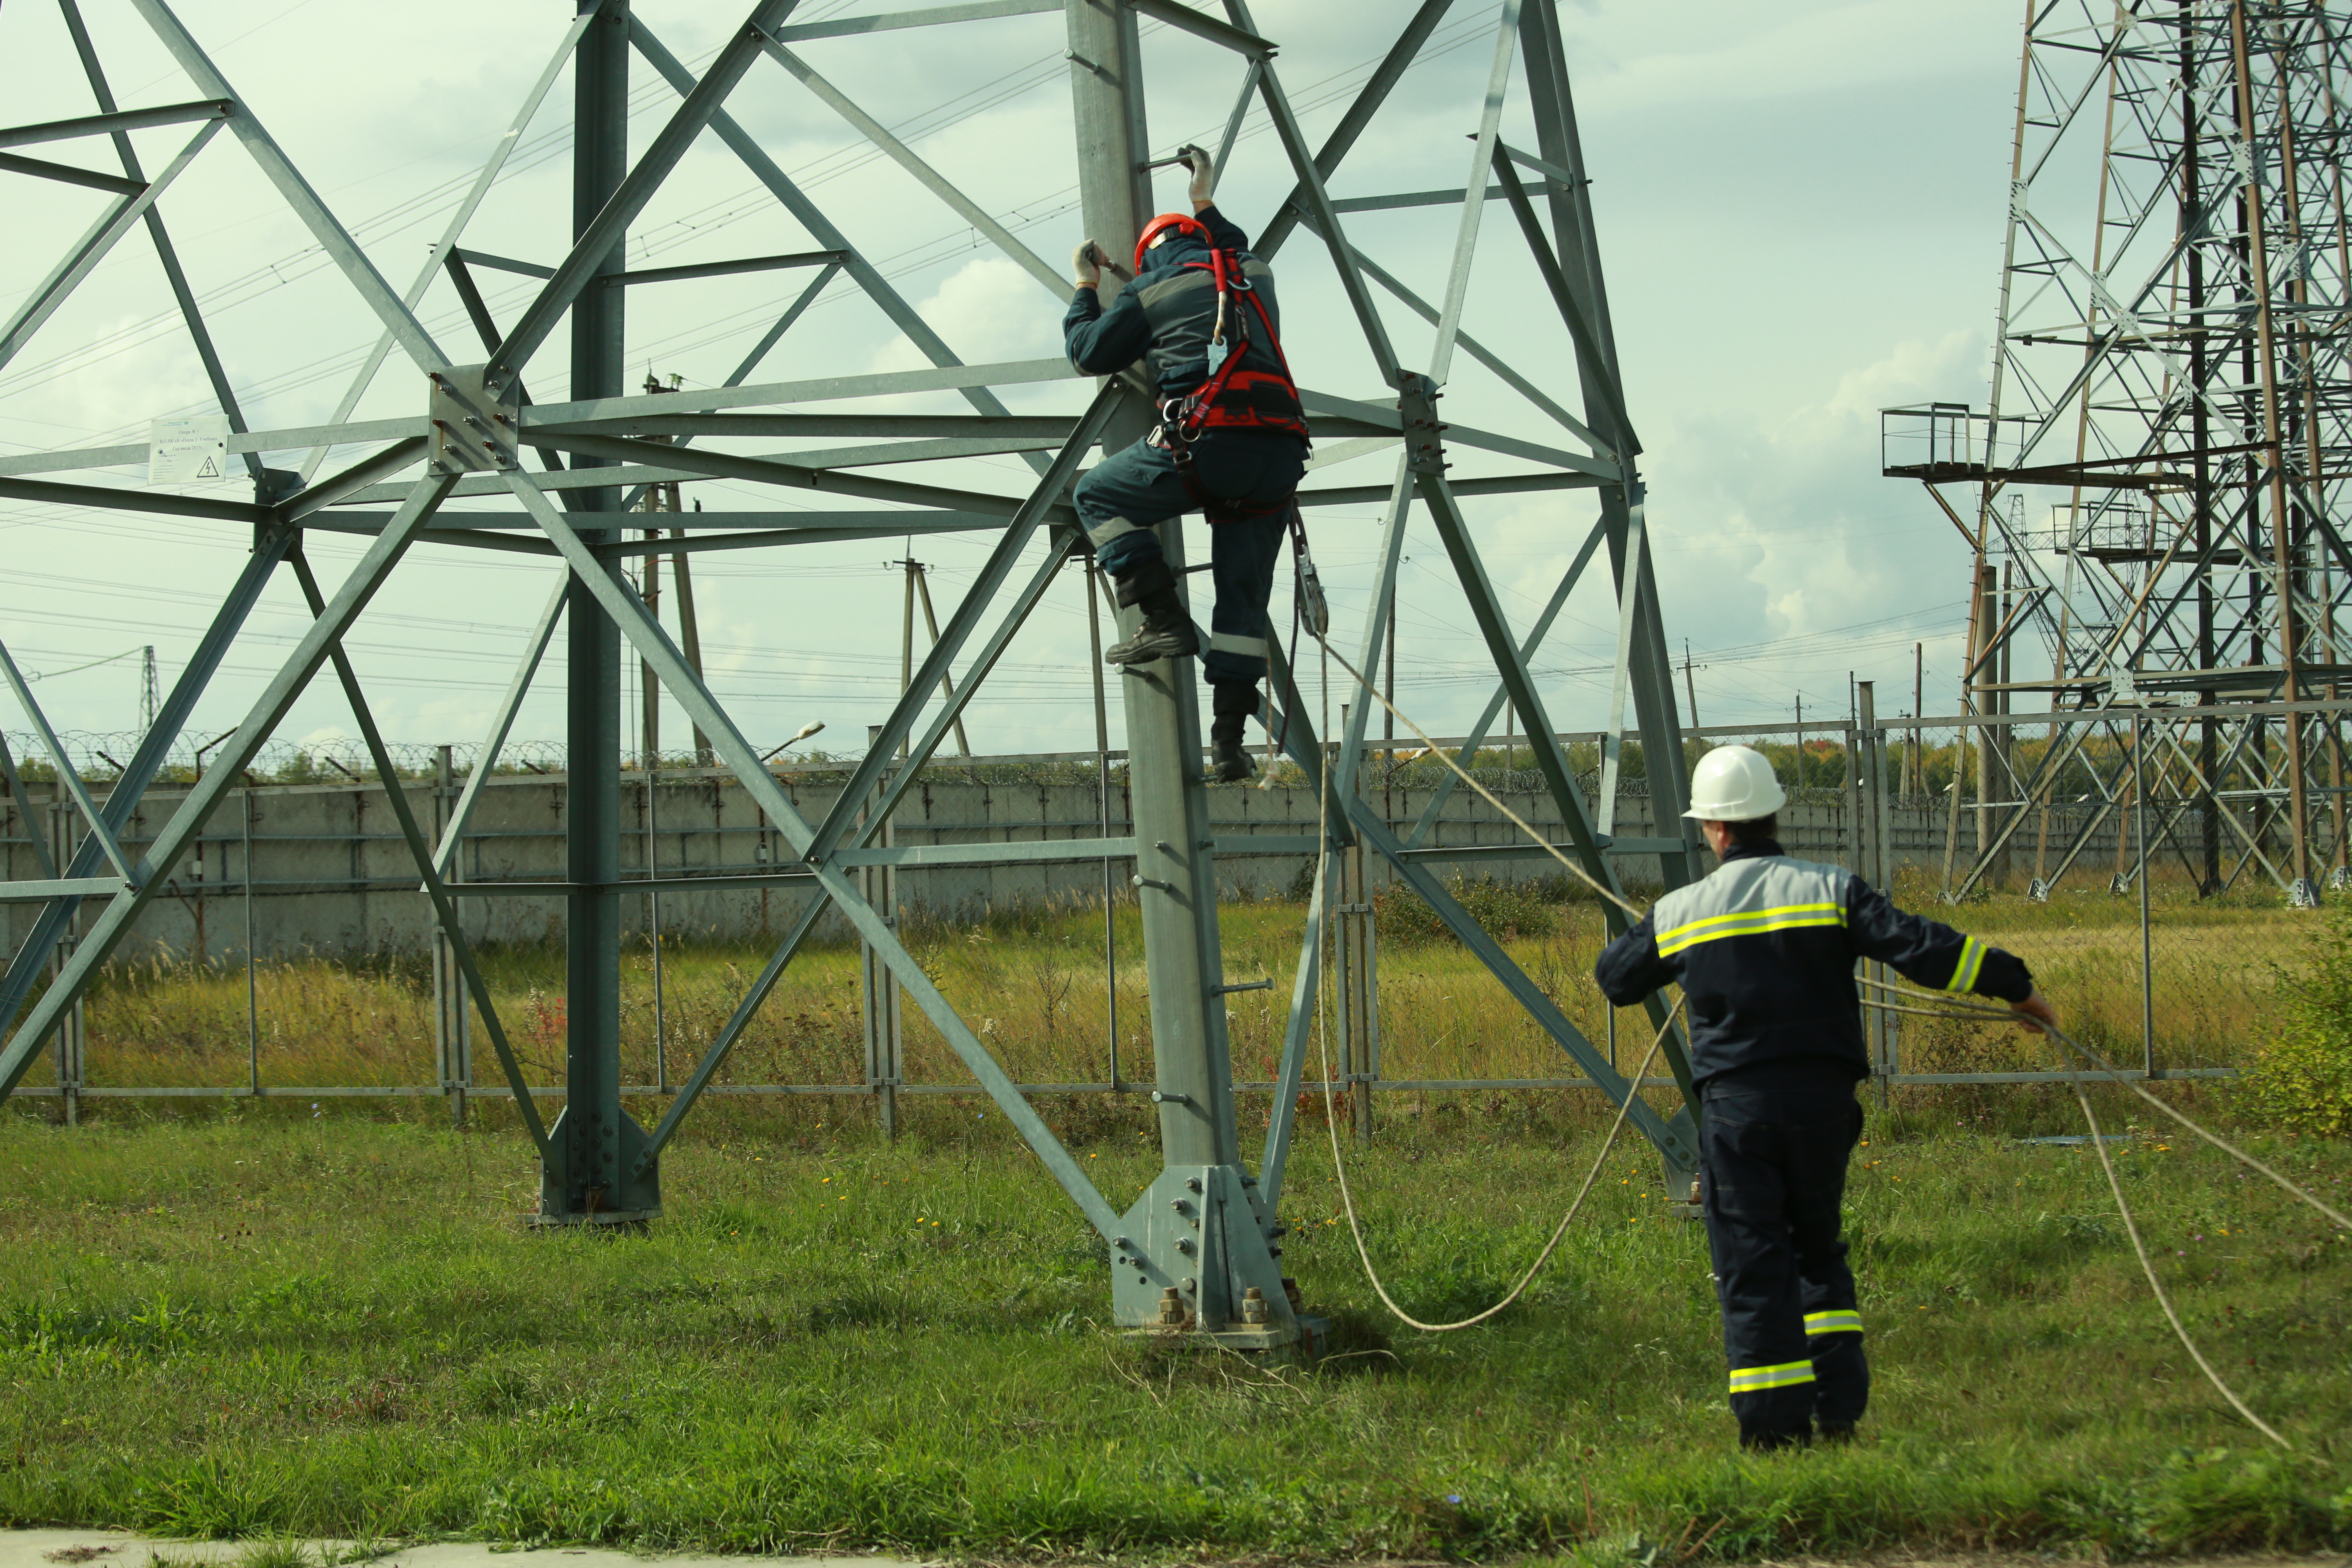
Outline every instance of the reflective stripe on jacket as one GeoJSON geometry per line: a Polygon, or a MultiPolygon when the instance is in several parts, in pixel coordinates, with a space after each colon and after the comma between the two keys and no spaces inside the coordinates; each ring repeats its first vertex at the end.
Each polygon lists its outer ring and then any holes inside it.
{"type": "Polygon", "coordinates": [[[1662,896],[1646,917],[1603,950],[1594,971],[1601,988],[1617,1006],[1633,1005],[1669,983],[1680,983],[1687,999],[1694,1079],[1699,1085],[1720,1077],[1758,1081],[1795,1076],[1865,1078],[1869,1067],[1853,970],[1857,958],[1882,961],[1918,985],[2021,1002],[2033,991],[2030,972],[2017,957],[1935,921],[1904,912],[1866,882],[1841,867],[1791,858],[1770,843],[1734,847],[1713,875],[1662,896]]]}

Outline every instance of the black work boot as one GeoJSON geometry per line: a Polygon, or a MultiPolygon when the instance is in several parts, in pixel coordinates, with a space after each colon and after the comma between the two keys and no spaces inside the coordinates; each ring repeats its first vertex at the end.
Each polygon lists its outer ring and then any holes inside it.
{"type": "Polygon", "coordinates": [[[1255,681],[1219,681],[1212,682],[1213,700],[1211,780],[1219,783],[1240,783],[1252,777],[1256,770],[1244,745],[1245,720],[1259,708],[1258,689],[1255,681]]]}
{"type": "Polygon", "coordinates": [[[1199,640],[1191,618],[1176,591],[1175,576],[1163,558],[1155,558],[1128,574],[1114,575],[1119,606],[1139,605],[1143,613],[1141,624],[1132,635],[1105,650],[1105,663],[1119,666],[1138,665],[1166,658],[1182,658],[1199,653],[1199,640]]]}

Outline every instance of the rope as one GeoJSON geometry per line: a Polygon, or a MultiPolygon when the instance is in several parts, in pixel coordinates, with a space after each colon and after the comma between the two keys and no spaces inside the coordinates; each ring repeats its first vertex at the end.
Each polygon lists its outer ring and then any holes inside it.
{"type": "MultiPolygon", "coordinates": [[[[2260,1417],[2220,1375],[2189,1333],[2156,1271],[2110,1156],[2080,1074],[2069,1080],[2119,1214],[2150,1289],[2184,1349],[2216,1390],[2248,1423],[2285,1450],[2293,1451],[2293,1445],[2260,1417]]],[[[2352,1228],[2341,1214],[2271,1167],[2214,1134],[2119,1072],[2112,1064],[2044,1020],[2026,1020],[2028,1028],[2049,1035],[2195,1133],[2265,1175],[2339,1225],[2352,1228]]],[[[1936,997],[1942,1005],[1936,1008],[1898,1007],[1885,1003],[1865,1003],[1884,1009],[1958,1020],[2021,1021],[2017,1013],[1936,997]]],[[[1928,999],[1932,994],[1865,978],[1862,983],[1895,994],[1928,999]]]]}
{"type": "MultiPolygon", "coordinates": [[[[1366,677],[1330,647],[1328,637],[1317,634],[1327,660],[1336,660],[1366,693],[1407,728],[1457,776],[1574,876],[1585,882],[1595,892],[1639,921],[1644,913],[1567,857],[1543,835],[1513,812],[1412,720],[1387,700],[1366,677]]],[[[1325,732],[1328,733],[1328,668],[1323,700],[1325,732]]]]}
{"type": "MultiPolygon", "coordinates": [[[[1937,1003],[1932,1010],[1873,1000],[1864,1004],[1886,1011],[1934,1017],[2022,1021],[2032,1031],[2046,1034],[2203,1140],[2259,1172],[2343,1227],[2352,1229],[2346,1216],[2272,1167],[2204,1128],[2051,1023],[2021,1018],[2012,1010],[1973,1005],[1949,997],[1860,977],[1862,984],[1895,994],[1937,1003]]],[[[2292,1452],[2293,1446],[2251,1409],[2217,1373],[2185,1329],[2156,1272],[2104,1143],[2088,1098],[2078,1077],[2071,1082],[2126,1229],[2151,1289],[2180,1342],[2211,1384],[2240,1415],[2270,1439],[2292,1452]]],[[[1328,1123],[1343,1203],[1360,1258],[1374,1289],[1394,1315],[1415,1329],[1444,1332],[1485,1321],[1515,1301],[1555,1248],[1601,1167],[1599,1160],[1542,1254],[1505,1300],[1476,1316],[1448,1324],[1428,1324],[1410,1317],[1390,1296],[1370,1259],[1341,1159],[1332,1091],[1328,1035],[1319,1020],[1328,1123]]],[[[1359,687],[1407,728],[1459,778],[1572,874],[1637,920],[1643,913],[1569,858],[1486,788],[1318,634],[1326,660],[1323,681],[1323,728],[1329,732],[1328,664],[1335,659],[1359,687]]],[[[1679,999],[1633,1077],[1635,1085],[1643,1079],[1684,1002],[1679,999]]],[[[1318,875],[1327,858],[1330,784],[1327,776],[1321,803],[1322,850],[1318,858],[1318,875]]],[[[1631,1107],[1630,1091],[1601,1153],[1604,1161],[1631,1107]]]]}
{"type": "MultiPolygon", "coordinates": [[[[1318,1006],[1317,1031],[1321,1065],[1327,1124],[1336,1176],[1352,1240],[1366,1277],[1385,1307],[1401,1321],[1421,1331],[1447,1333],[1487,1321],[1516,1303],[1556,1250],[1605,1166],[1605,1163],[1630,1114],[1630,1109],[1684,1003],[1678,998],[1629,1081],[1624,1098],[1591,1169],[1549,1240],[1512,1289],[1497,1302],[1475,1315],[1451,1322],[1433,1323],[1415,1319],[1392,1298],[1370,1258],[1349,1182],[1340,1142],[1328,1025],[1330,1008],[1318,1006]]],[[[1318,885],[1328,892],[1329,813],[1332,789],[1327,770],[1318,799],[1318,885]]],[[[1326,658],[1321,685],[1322,729],[1329,733],[1328,660],[1335,658],[1327,637],[1317,635],[1326,658]]],[[[1383,699],[1383,704],[1427,743],[1428,737],[1383,699]]],[[[1323,920],[1328,923],[1333,917],[1327,897],[1323,920]]],[[[1336,987],[1336,973],[1326,973],[1325,982],[1336,987]]],[[[1486,795],[1475,780],[1463,773],[1463,777],[1486,795]]],[[[1592,884],[1606,896],[1615,897],[1596,882],[1592,884]]],[[[1318,986],[1318,1004],[1322,995],[1322,985],[1318,986]]],[[[1342,667],[1356,674],[1340,658],[1342,667]]],[[[1581,868],[1570,867],[1582,876],[1581,868]]]]}

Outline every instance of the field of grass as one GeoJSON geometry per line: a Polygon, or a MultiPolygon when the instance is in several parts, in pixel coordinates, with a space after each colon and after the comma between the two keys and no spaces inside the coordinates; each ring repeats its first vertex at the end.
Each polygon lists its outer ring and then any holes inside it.
{"type": "MultiPolygon", "coordinates": [[[[910,921],[909,941],[927,970],[1022,1082],[1105,1082],[1111,1073],[1100,911],[1032,908],[968,927],[910,921]]],[[[2271,1029],[2277,972],[2303,964],[2312,920],[2264,900],[2200,900],[2164,889],[2153,919],[2159,1065],[2239,1067],[2271,1029]]],[[[341,964],[314,960],[265,966],[257,975],[262,1082],[276,1086],[427,1084],[435,1081],[428,976],[418,963],[341,964]]],[[[1391,1080],[1569,1076],[1572,1066],[1463,947],[1422,934],[1430,922],[1384,900],[1381,992],[1383,1076],[1391,1080]]],[[[112,970],[88,1003],[88,1080],[94,1085],[232,1086],[247,1079],[246,984],[241,970],[172,964],[112,970]]],[[[1995,897],[1936,912],[2025,956],[2078,1037],[2133,1066],[2141,1053],[2139,934],[2136,900],[2069,889],[2046,905],[1995,897]]],[[[856,949],[818,945],[798,957],[721,1072],[721,1084],[854,1084],[863,1081],[856,949]]],[[[1607,1036],[1607,1010],[1589,978],[1603,933],[1597,905],[1476,889],[1471,900],[1526,970],[1596,1043],[1607,1036]]],[[[1264,1082],[1275,1076],[1305,913],[1296,903],[1228,904],[1222,916],[1227,979],[1275,978],[1275,987],[1228,999],[1236,1078],[1264,1082]]],[[[669,1081],[679,1081],[767,956],[753,947],[690,946],[664,953],[664,1010],[669,1081]]],[[[560,1083],[565,1008],[562,954],[550,948],[490,949],[484,963],[503,1020],[533,1084],[560,1083]]],[[[2060,1067],[2046,1044],[2009,1030],[1899,1018],[1901,1065],[1926,1073],[2060,1067]]],[[[871,1120],[857,1096],[708,1100],[698,1114],[729,1128],[823,1131],[871,1120]]],[[[1149,1084],[1153,1070],[1139,931],[1131,905],[1118,911],[1119,1076],[1149,1084]]],[[[1963,1108],[2011,1129],[2071,1111],[2062,1094],[2008,1087],[1901,1090],[1911,1105],[1963,1108]]],[[[624,1072],[632,1082],[656,1081],[651,954],[639,948],[624,963],[624,1072]]],[[[1075,1134],[1152,1125],[1138,1097],[1055,1097],[1053,1114],[1075,1134]]],[[[935,1030],[909,1006],[905,1022],[908,1080],[939,1085],[970,1080],[935,1030]]],[[[1582,1123],[1552,1090],[1478,1094],[1479,1113],[1530,1124],[1582,1123]]],[[[1412,1121],[1467,1098],[1456,1092],[1383,1093],[1381,1115],[1412,1121]]],[[[916,1098],[907,1114],[950,1131],[970,1111],[916,1098]]],[[[1629,1066],[1648,1038],[1641,1014],[1620,1015],[1620,1053],[1629,1066]]],[[[477,1033],[477,1082],[499,1082],[488,1040],[477,1033]]],[[[445,1115],[436,1103],[418,1100],[398,1113],[429,1121],[445,1115]]],[[[1934,908],[1919,889],[1897,889],[1915,908],[1934,908]]],[[[477,1101],[495,1123],[508,1115],[497,1102],[477,1101]]]]}
{"type": "MultiPolygon", "coordinates": [[[[1105,1334],[1105,1253],[1030,1157],[923,1133],[898,1143],[772,1122],[683,1141],[665,1161],[667,1216],[640,1237],[526,1233],[537,1177],[519,1135],[265,1106],[203,1120],[149,1120],[122,1107],[79,1129],[0,1119],[0,1518],[199,1535],[462,1536],[743,1551],[887,1550],[971,1555],[1573,1556],[1597,1565],[1980,1546],[2131,1553],[2352,1545],[2352,1242],[2201,1149],[2143,1131],[2116,1154],[2164,1273],[2206,1350],[2296,1448],[2281,1456],[2231,1415],[2184,1359],[2153,1308],[2087,1152],[1961,1130],[1942,1114],[1874,1111],[1849,1201],[1877,1392],[1855,1447],[1750,1459],[1735,1452],[1701,1230],[1663,1215],[1652,1161],[1621,1149],[1578,1230],[1525,1302],[1483,1331],[1427,1337],[1389,1324],[1353,1259],[1319,1129],[1302,1141],[1284,1207],[1305,1297],[1339,1321],[1338,1355],[1305,1371],[1105,1334]]],[[[1352,1167],[1378,1260],[1408,1308],[1447,1317],[1490,1302],[1536,1249],[1597,1145],[1594,1129],[1536,1135],[1455,1114],[1395,1121],[1352,1167]]],[[[2352,1146],[2256,1137],[2257,1151],[2332,1194],[2346,1192],[2352,1146]]],[[[1157,1163],[1123,1131],[1081,1146],[1107,1194],[1127,1203],[1157,1163]]]]}

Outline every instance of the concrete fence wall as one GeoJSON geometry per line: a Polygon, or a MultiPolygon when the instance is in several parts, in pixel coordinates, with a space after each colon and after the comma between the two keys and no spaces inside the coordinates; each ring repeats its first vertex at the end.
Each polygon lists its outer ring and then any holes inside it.
{"type": "MultiPolygon", "coordinates": [[[[145,914],[121,954],[237,962],[250,949],[262,958],[426,952],[432,915],[382,786],[354,783],[255,787],[228,798],[145,914]]],[[[720,773],[663,774],[651,804],[642,778],[624,783],[623,877],[645,876],[649,858],[663,876],[772,873],[790,865],[790,847],[740,788],[720,773]]],[[[903,801],[892,829],[899,847],[1093,838],[1103,832],[1103,800],[1097,784],[980,783],[950,775],[921,782],[903,801]]],[[[562,879],[567,788],[562,774],[498,777],[486,785],[465,837],[457,875],[469,883],[562,879]]],[[[907,909],[948,920],[1013,903],[1099,900],[1107,882],[1100,861],[901,870],[898,898],[907,909]]],[[[661,928],[685,940],[778,937],[808,894],[789,886],[662,894],[661,928]]],[[[1221,840],[1313,836],[1318,803],[1305,789],[1238,786],[1211,791],[1212,819],[1221,840]]],[[[42,877],[29,835],[37,831],[62,850],[79,820],[49,784],[32,784],[33,816],[0,800],[0,869],[12,881],[42,877]]],[[[478,941],[535,942],[561,934],[562,902],[551,897],[476,897],[462,900],[468,932],[478,941]]],[[[1836,791],[1807,791],[1782,814],[1782,841],[1798,856],[1844,861],[1852,846],[1849,798],[1836,791]]],[[[1223,890],[1234,897],[1282,896],[1298,886],[1312,859],[1297,852],[1253,854],[1234,844],[1217,860],[1223,890]]],[[[1524,836],[1466,788],[1451,794],[1427,842],[1443,848],[1523,842],[1524,836]]],[[[1893,848],[1901,862],[1941,867],[1949,808],[1920,796],[1890,801],[1893,848]]],[[[1432,857],[1439,874],[1513,879],[1559,875],[1549,858],[1451,862],[1432,857]]],[[[1515,813],[1558,839],[1559,816],[1528,774],[1500,794],[1515,813]]],[[[130,847],[142,850],[181,802],[182,787],[153,787],[131,823],[130,847]]],[[[838,778],[803,781],[779,779],[804,817],[820,819],[838,798],[838,778]]],[[[1366,787],[1402,833],[1416,822],[1431,797],[1424,792],[1366,787]]],[[[421,822],[446,821],[457,790],[418,781],[406,793],[421,822]]],[[[1631,791],[1620,796],[1615,832],[1623,838],[1652,834],[1647,797],[1631,791]]],[[[0,928],[11,950],[26,936],[41,905],[0,904],[0,928]]],[[[1126,792],[1115,776],[1109,807],[1112,836],[1131,832],[1126,792]]],[[[2053,811],[2052,845],[2072,841],[2081,809],[2053,811]]],[[[1633,856],[1620,863],[1628,881],[1655,882],[1655,858],[1633,856]]],[[[1973,860],[1977,813],[1960,814],[1958,848],[1963,866],[1973,860]]],[[[623,900],[626,930],[646,930],[649,900],[623,900]]],[[[2090,845],[2091,865],[2115,853],[2112,823],[2090,845]]],[[[1109,884],[1123,896],[1133,865],[1113,863],[1109,884]]]]}

